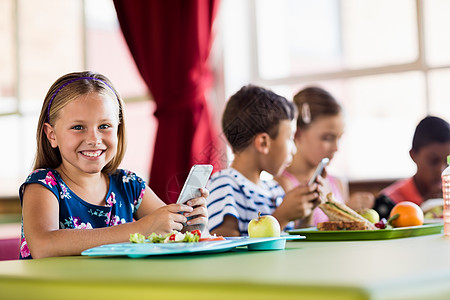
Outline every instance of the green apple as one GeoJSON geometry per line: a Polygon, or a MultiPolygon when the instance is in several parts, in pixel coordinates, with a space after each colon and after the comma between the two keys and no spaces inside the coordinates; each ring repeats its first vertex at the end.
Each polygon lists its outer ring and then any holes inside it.
{"type": "Polygon", "coordinates": [[[249,237],[253,238],[266,237],[279,237],[281,232],[280,225],[277,219],[270,215],[261,216],[259,211],[257,219],[253,219],[249,222],[248,227],[248,231],[249,237]]]}
{"type": "Polygon", "coordinates": [[[377,223],[381,220],[380,219],[378,212],[373,209],[365,209],[359,214],[368,220],[372,223],[377,223]]]}

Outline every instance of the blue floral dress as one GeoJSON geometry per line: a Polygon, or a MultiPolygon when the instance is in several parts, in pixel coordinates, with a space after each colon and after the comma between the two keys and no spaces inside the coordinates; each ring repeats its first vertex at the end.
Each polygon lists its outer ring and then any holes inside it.
{"type": "MultiPolygon", "coordinates": [[[[24,190],[28,184],[35,183],[42,185],[52,191],[59,203],[59,229],[88,229],[112,226],[133,221],[133,216],[141,203],[145,190],[145,181],[130,171],[119,169],[109,177],[110,183],[106,198],[106,206],[99,206],[91,204],[78,197],[65,183],[58,172],[53,169],[38,169],[31,173],[20,187],[19,192],[20,200],[22,205],[24,190]]],[[[32,258],[23,231],[23,220],[22,222],[20,255],[20,259],[28,259],[32,258]]]]}

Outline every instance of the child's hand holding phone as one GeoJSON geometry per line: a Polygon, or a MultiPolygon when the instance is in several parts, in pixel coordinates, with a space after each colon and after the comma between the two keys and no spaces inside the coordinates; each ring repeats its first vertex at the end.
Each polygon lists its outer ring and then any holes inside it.
{"type": "Polygon", "coordinates": [[[182,232],[196,230],[204,231],[207,220],[206,197],[210,194],[205,188],[213,169],[213,165],[194,165],[191,169],[177,201],[177,204],[187,204],[193,208],[192,212],[185,214],[188,221],[184,226],[182,232]]]}
{"type": "Polygon", "coordinates": [[[313,175],[310,180],[309,179],[308,185],[312,185],[313,183],[317,181],[318,176],[322,175],[323,172],[325,168],[328,164],[329,162],[329,158],[323,158],[318,165],[313,175]]]}

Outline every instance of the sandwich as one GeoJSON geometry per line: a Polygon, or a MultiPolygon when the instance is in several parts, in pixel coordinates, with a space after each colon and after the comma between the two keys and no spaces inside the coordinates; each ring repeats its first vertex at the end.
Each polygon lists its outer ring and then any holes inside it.
{"type": "Polygon", "coordinates": [[[328,222],[322,222],[317,224],[317,228],[322,231],[335,230],[374,230],[378,229],[368,220],[363,217],[355,211],[343,203],[336,201],[332,193],[328,193],[326,201],[320,204],[319,208],[328,216],[329,220],[328,222]]]}

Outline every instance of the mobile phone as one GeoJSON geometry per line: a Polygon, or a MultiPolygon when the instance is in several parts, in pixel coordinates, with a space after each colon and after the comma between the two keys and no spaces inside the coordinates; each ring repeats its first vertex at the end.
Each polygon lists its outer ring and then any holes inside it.
{"type": "Polygon", "coordinates": [[[308,183],[308,185],[312,185],[316,180],[319,175],[321,175],[324,169],[328,164],[329,162],[329,158],[323,158],[318,165],[313,175],[310,179],[308,183]]]}
{"type": "Polygon", "coordinates": [[[184,204],[191,199],[196,198],[201,196],[199,189],[205,187],[212,172],[213,166],[209,164],[197,164],[192,167],[184,184],[177,201],[178,204],[184,204]]]}

